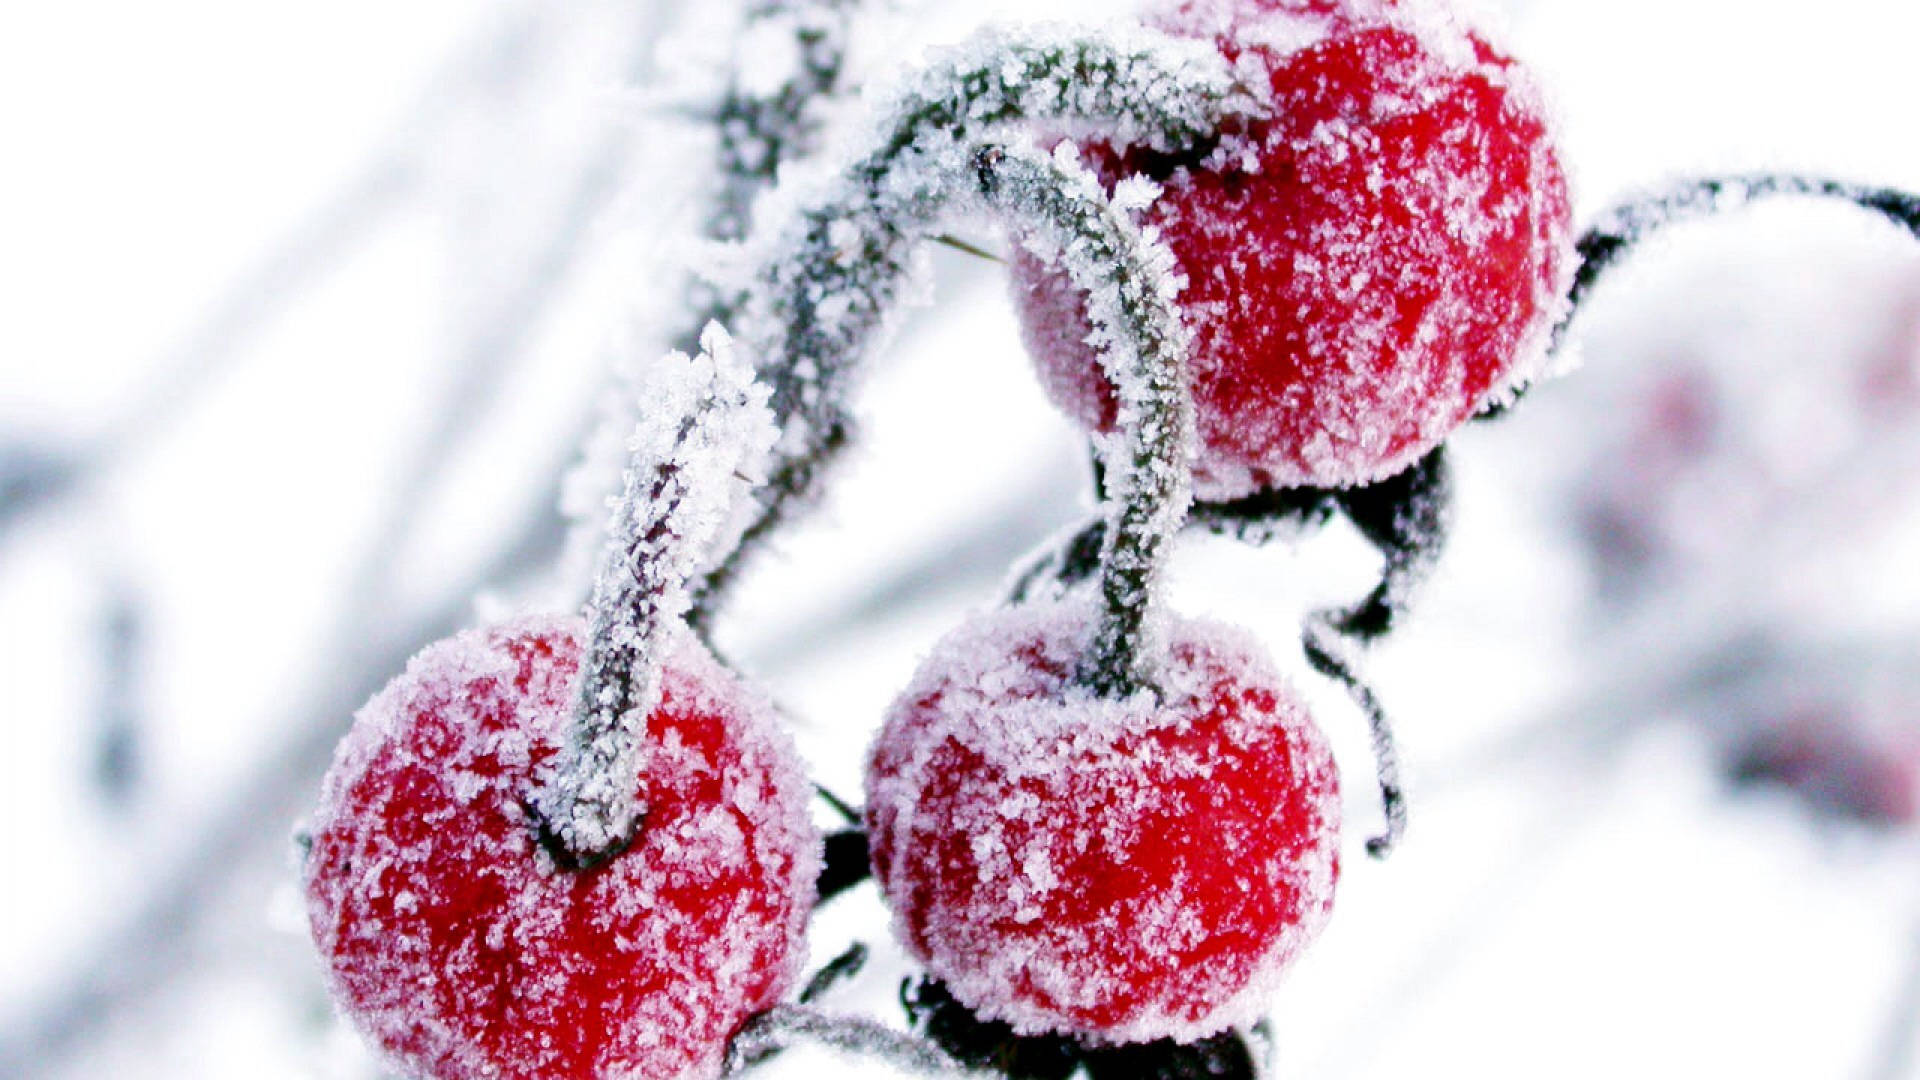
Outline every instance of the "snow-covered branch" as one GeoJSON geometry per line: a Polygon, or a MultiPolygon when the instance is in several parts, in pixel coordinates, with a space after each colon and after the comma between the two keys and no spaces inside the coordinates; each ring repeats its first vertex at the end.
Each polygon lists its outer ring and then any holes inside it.
{"type": "Polygon", "coordinates": [[[1115,39],[1066,30],[1012,32],[995,30],[944,55],[900,89],[862,155],[822,192],[798,205],[756,259],[755,298],[740,331],[771,388],[782,436],[759,516],[739,549],[711,575],[694,617],[706,620],[750,552],[781,523],[793,501],[814,495],[821,470],[851,435],[850,391],[863,360],[874,347],[909,278],[914,253],[960,196],[973,194],[972,147],[1015,125],[1096,126],[1124,142],[1164,148],[1192,147],[1214,136],[1226,119],[1254,108],[1225,61],[1206,43],[1173,41],[1140,30],[1115,39]]]}

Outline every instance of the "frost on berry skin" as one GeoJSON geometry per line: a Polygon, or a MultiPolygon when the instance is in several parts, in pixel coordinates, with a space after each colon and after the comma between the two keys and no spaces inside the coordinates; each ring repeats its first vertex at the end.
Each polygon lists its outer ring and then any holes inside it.
{"type": "MultiPolygon", "coordinates": [[[[1568,195],[1539,95],[1524,71],[1435,3],[1304,0],[1191,0],[1148,20],[1170,34],[1213,39],[1228,60],[1263,71],[1271,90],[1266,117],[1228,128],[1204,154],[1171,155],[1116,143],[1084,147],[1109,185],[1136,173],[1160,183],[1163,194],[1142,216],[1174,253],[1187,281],[1180,301],[1197,339],[1190,363],[1202,447],[1195,492],[1205,499],[1232,499],[1269,487],[1353,485],[1388,477],[1434,447],[1455,427],[1537,375],[1573,269],[1568,195]]],[[[1014,259],[1015,296],[1045,390],[1073,419],[1092,429],[1113,425],[1113,398],[1094,363],[1078,296],[1046,261],[1023,251],[1014,259]]]]}
{"type": "Polygon", "coordinates": [[[535,841],[525,804],[538,774],[554,759],[573,697],[585,626],[576,618],[545,618],[463,634],[430,647],[362,710],[326,778],[305,874],[310,922],[336,998],[367,1035],[409,1072],[432,1077],[519,1080],[712,1077],[718,1074],[726,1041],[750,1014],[774,1004],[796,976],[819,853],[806,812],[808,786],[767,702],[749,692],[688,634],[670,640],[659,705],[650,716],[640,770],[646,817],[632,846],[596,870],[562,871],[535,841]]]}
{"type": "Polygon", "coordinates": [[[1121,699],[1099,698],[1072,676],[1096,621],[1091,607],[1062,601],[1008,609],[968,624],[941,642],[894,706],[869,758],[867,816],[875,873],[893,910],[897,936],[955,996],[983,1018],[1008,1022],[1019,1032],[1070,1031],[1107,1043],[1202,1037],[1256,1017],[1275,978],[1324,924],[1338,871],[1338,780],[1329,750],[1295,695],[1252,641],[1220,626],[1169,618],[1157,703],[1149,690],[1121,699]]]}

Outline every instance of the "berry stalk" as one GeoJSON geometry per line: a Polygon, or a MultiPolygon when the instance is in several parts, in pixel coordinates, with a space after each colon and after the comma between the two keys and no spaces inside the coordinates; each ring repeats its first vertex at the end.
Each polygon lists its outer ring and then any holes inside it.
{"type": "MultiPolygon", "coordinates": [[[[818,151],[823,135],[822,104],[846,90],[848,36],[866,0],[755,0],[742,14],[741,38],[754,41],[787,34],[797,57],[789,77],[771,86],[745,66],[755,55],[744,50],[736,56],[719,95],[691,109],[697,120],[715,132],[711,192],[699,230],[702,239],[732,245],[749,238],[753,203],[774,186],[781,168],[818,151]]],[[[619,495],[625,461],[624,442],[638,420],[644,395],[623,375],[584,445],[565,500],[571,525],[569,547],[582,571],[593,550],[604,542],[604,505],[619,495]]],[[[746,290],[689,273],[683,282],[684,310],[667,331],[668,348],[691,355],[698,353],[706,326],[735,326],[746,303],[746,290]]]]}
{"type": "Polygon", "coordinates": [[[1569,307],[1553,331],[1553,347],[1558,350],[1572,321],[1590,292],[1611,268],[1650,237],[1671,226],[1728,212],[1772,196],[1801,196],[1847,202],[1877,214],[1920,239],[1920,195],[1892,188],[1858,184],[1806,174],[1753,173],[1690,179],[1659,192],[1634,198],[1612,206],[1580,237],[1576,246],[1580,261],[1568,295],[1569,307]]]}
{"type": "Polygon", "coordinates": [[[1037,120],[1066,125],[1097,125],[1128,141],[1171,150],[1190,147],[1212,137],[1224,120],[1256,108],[1218,52],[1204,43],[1175,41],[1143,32],[1110,39],[1060,31],[990,32],[929,67],[898,93],[866,151],[828,187],[792,212],[790,223],[763,251],[753,278],[756,295],[743,331],[773,392],[772,405],[782,434],[771,475],[742,544],[706,578],[692,617],[696,625],[707,622],[753,550],[784,521],[794,503],[815,493],[822,470],[850,438],[852,423],[847,397],[861,362],[883,330],[911,269],[913,255],[961,191],[954,160],[995,129],[1037,120]]]}
{"type": "Polygon", "coordinates": [[[697,358],[673,353],[662,364],[650,397],[656,407],[629,442],[632,453],[589,605],[590,634],[566,745],[532,804],[543,843],[559,863],[574,869],[591,868],[618,854],[632,839],[646,810],[634,790],[643,755],[646,720],[658,703],[664,647],[692,605],[691,583],[725,536],[740,486],[759,471],[774,436],[764,391],[718,326],[709,326],[697,358]]]}
{"type": "Polygon", "coordinates": [[[1193,409],[1183,363],[1191,339],[1174,303],[1177,284],[1169,251],[1155,243],[1109,201],[1095,177],[1066,156],[989,145],[974,156],[982,196],[1037,247],[1058,253],[1074,285],[1087,293],[1095,347],[1118,396],[1118,438],[1104,443],[1109,513],[1101,547],[1099,589],[1104,612],[1082,674],[1086,682],[1105,696],[1124,696],[1152,683],[1152,651],[1140,648],[1166,547],[1184,522],[1191,499],[1193,409]]]}

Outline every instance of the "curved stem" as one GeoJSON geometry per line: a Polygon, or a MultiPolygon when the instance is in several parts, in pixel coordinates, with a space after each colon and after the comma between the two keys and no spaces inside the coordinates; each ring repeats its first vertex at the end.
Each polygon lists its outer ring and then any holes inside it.
{"type": "MultiPolygon", "coordinates": [[[[699,230],[704,240],[735,244],[749,237],[753,203],[774,185],[780,169],[817,151],[824,128],[820,104],[845,90],[848,30],[866,0],[754,0],[743,14],[742,40],[757,40],[765,32],[789,34],[798,58],[787,78],[775,86],[763,86],[745,66],[760,58],[746,49],[737,55],[720,99],[699,111],[698,120],[715,131],[713,179],[699,230]]],[[[567,501],[573,534],[568,543],[582,563],[604,540],[604,504],[618,495],[626,439],[645,405],[636,387],[623,377],[583,446],[567,501]]],[[[681,285],[686,312],[666,331],[670,348],[690,355],[699,352],[703,330],[712,323],[734,327],[746,302],[746,291],[688,274],[681,285]]],[[[704,636],[703,608],[689,611],[690,620],[704,636]]]]}
{"type": "Polygon", "coordinates": [[[1407,812],[1401,780],[1397,744],[1389,718],[1377,695],[1359,674],[1358,664],[1350,655],[1341,630],[1334,619],[1338,612],[1317,612],[1309,616],[1303,635],[1303,648],[1312,669],[1342,685],[1366,716],[1386,824],[1384,832],[1368,839],[1366,849],[1375,859],[1384,859],[1396,848],[1407,827],[1407,812]]]}
{"type": "Polygon", "coordinates": [[[779,1005],[749,1020],[729,1046],[725,1074],[732,1075],[772,1057],[785,1047],[804,1040],[817,1042],[855,1054],[877,1058],[910,1075],[929,1077],[975,1078],[996,1077],[1000,1074],[965,1067],[929,1041],[894,1030],[866,1017],[834,1015],[803,1005],[779,1005]]]}
{"type": "Polygon", "coordinates": [[[691,605],[690,583],[706,559],[745,475],[756,471],[774,438],[763,391],[717,327],[710,327],[699,358],[673,354],[663,362],[652,398],[659,421],[641,423],[632,441],[633,452],[590,604],[590,639],[582,662],[573,717],[565,745],[531,806],[542,841],[561,866],[587,870],[619,853],[631,841],[645,810],[638,793],[646,721],[658,701],[662,665],[674,631],[691,605]]]}
{"type": "Polygon", "coordinates": [[[1920,196],[1892,188],[1856,184],[1812,175],[1756,173],[1689,179],[1662,191],[1621,202],[1608,210],[1580,237],[1576,247],[1581,261],[1568,294],[1569,307],[1552,332],[1552,347],[1557,350],[1585,298],[1606,272],[1649,237],[1674,225],[1738,209],[1761,199],[1778,196],[1801,196],[1844,201],[1878,214],[1920,239],[1920,196]]]}
{"type": "Polygon", "coordinates": [[[1101,548],[1099,589],[1104,611],[1082,673],[1086,682],[1105,696],[1123,696],[1152,683],[1151,652],[1140,648],[1164,551],[1185,519],[1191,499],[1190,482],[1194,445],[1192,405],[1184,370],[1189,336],[1175,305],[1171,254],[1149,241],[1127,217],[1114,208],[1090,173],[1062,159],[1030,150],[988,146],[974,156],[979,183],[986,200],[1050,250],[1059,252],[1070,280],[1087,294],[1095,344],[1105,374],[1118,393],[1118,438],[1106,441],[1104,474],[1110,508],[1101,548]]]}
{"type": "Polygon", "coordinates": [[[739,547],[706,577],[692,618],[707,621],[753,551],[781,524],[795,502],[813,495],[823,468],[851,438],[851,420],[847,401],[853,377],[895,305],[915,252],[965,186],[964,171],[953,166],[982,135],[1025,121],[1103,125],[1125,142],[1167,148],[1189,147],[1214,136],[1226,118],[1253,111],[1253,98],[1239,91],[1227,64],[1210,44],[1135,35],[1115,42],[1079,33],[991,31],[931,66],[897,95],[865,153],[819,196],[801,205],[784,231],[762,252],[753,281],[757,295],[744,328],[768,385],[783,438],[757,512],[739,547]]]}

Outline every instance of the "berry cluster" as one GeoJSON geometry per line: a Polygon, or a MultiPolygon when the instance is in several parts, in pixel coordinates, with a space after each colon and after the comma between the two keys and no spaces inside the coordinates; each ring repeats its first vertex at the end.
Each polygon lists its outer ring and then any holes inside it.
{"type": "MultiPolygon", "coordinates": [[[[1435,0],[1182,0],[1113,35],[993,32],[939,59],[903,88],[837,181],[788,199],[753,236],[743,207],[812,136],[807,103],[834,90],[843,62],[818,16],[847,0],[793,4],[805,71],[771,98],[722,103],[728,183],[710,224],[717,239],[744,240],[748,275],[706,286],[691,308],[728,325],[703,336],[698,357],[664,360],[633,438],[587,617],[525,620],[431,646],[360,714],[328,777],[305,872],[312,927],[342,1006],[402,1066],[433,1077],[696,1078],[750,1067],[798,1037],[819,1038],[927,1071],[976,1065],[1016,1075],[1253,1075],[1252,1030],[1271,984],[1326,923],[1341,862],[1339,780],[1325,739],[1260,645],[1239,631],[1171,613],[1159,587],[1175,535],[1191,526],[1258,542],[1341,514],[1384,556],[1381,583],[1352,608],[1314,613],[1301,633],[1307,662],[1349,690],[1369,721],[1388,828],[1367,847],[1388,852],[1405,824],[1390,728],[1360,673],[1360,648],[1391,630],[1444,540],[1450,486],[1442,442],[1469,418],[1498,412],[1539,374],[1577,299],[1639,234],[1698,210],[1684,198],[1630,205],[1573,245],[1567,188],[1538,94],[1523,69],[1435,0]],[[851,387],[923,245],[955,213],[996,218],[1019,243],[1012,270],[1026,337],[1047,392],[1091,433],[1099,452],[1097,514],[1018,574],[1011,601],[944,638],[884,719],[867,762],[866,809],[824,843],[807,818],[808,786],[773,705],[720,663],[703,639],[746,559],[811,495],[855,430],[851,387]],[[929,976],[905,999],[926,1040],[812,1007],[865,953],[858,944],[790,1001],[810,908],[865,878],[870,862],[900,940],[929,976]]],[[[1739,191],[1838,194],[1920,230],[1920,202],[1891,193],[1775,178],[1739,191]]]]}

